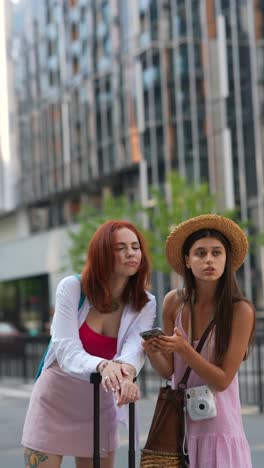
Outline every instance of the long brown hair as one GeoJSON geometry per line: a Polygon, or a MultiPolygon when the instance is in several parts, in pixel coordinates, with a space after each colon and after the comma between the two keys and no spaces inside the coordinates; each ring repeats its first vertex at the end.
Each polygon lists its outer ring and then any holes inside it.
{"type": "MultiPolygon", "coordinates": [[[[232,270],[230,244],[227,238],[218,231],[211,229],[202,229],[191,234],[186,240],[183,246],[182,252],[184,266],[185,264],[185,255],[189,255],[190,249],[194,242],[205,237],[213,237],[218,239],[224,246],[226,254],[226,263],[224,271],[219,280],[215,295],[215,313],[214,317],[215,323],[215,339],[214,362],[218,365],[222,364],[224,357],[229,345],[231,335],[234,312],[234,303],[241,301],[247,301],[254,311],[253,304],[245,298],[237,282],[236,275],[232,270]]],[[[189,303],[195,292],[195,279],[192,271],[185,266],[184,280],[186,293],[184,300],[189,303]]],[[[249,345],[252,343],[255,327],[255,321],[249,341],[249,345]]]]}
{"type": "Polygon", "coordinates": [[[149,300],[148,296],[145,290],[149,285],[150,275],[150,264],[145,240],[141,234],[134,225],[127,221],[114,220],[110,220],[101,225],[97,230],[90,241],[87,253],[87,259],[82,274],[82,289],[89,300],[97,310],[103,313],[107,313],[112,311],[112,299],[110,287],[110,277],[113,272],[114,268],[113,233],[117,230],[124,228],[128,229],[135,233],[140,245],[142,256],[139,269],[134,275],[130,277],[122,294],[121,299],[125,304],[129,302],[136,311],[140,311],[149,300]]]}

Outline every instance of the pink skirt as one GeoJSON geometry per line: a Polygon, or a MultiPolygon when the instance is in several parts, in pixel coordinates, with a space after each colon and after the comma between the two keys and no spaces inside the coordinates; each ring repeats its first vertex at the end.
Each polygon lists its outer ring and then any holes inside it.
{"type": "MultiPolygon", "coordinates": [[[[60,455],[92,458],[93,454],[93,386],[88,382],[72,377],[61,370],[56,361],[49,368],[44,370],[34,385],[24,425],[22,440],[22,445],[26,447],[46,453],[60,455]]],[[[100,447],[101,457],[107,456],[110,451],[116,450],[119,446],[119,438],[114,398],[111,392],[107,393],[100,387],[100,447]]]]}

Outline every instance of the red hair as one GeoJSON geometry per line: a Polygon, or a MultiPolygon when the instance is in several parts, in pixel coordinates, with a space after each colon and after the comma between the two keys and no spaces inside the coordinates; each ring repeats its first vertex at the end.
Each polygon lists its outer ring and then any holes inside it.
{"type": "Polygon", "coordinates": [[[125,304],[129,302],[136,311],[140,311],[149,300],[145,289],[149,286],[150,272],[150,264],[145,240],[141,234],[134,225],[127,221],[114,220],[110,220],[101,225],[94,234],[89,244],[86,263],[82,272],[82,289],[85,294],[94,307],[100,312],[105,313],[112,311],[112,299],[110,287],[110,277],[114,270],[114,265],[115,261],[113,247],[113,233],[117,230],[126,228],[134,232],[138,239],[142,254],[139,270],[134,275],[129,278],[121,297],[125,304]]]}

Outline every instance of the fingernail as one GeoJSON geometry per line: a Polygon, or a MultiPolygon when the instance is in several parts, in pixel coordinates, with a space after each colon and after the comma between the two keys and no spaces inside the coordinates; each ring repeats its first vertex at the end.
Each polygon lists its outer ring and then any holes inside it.
{"type": "Polygon", "coordinates": [[[120,387],[118,385],[116,388],[116,391],[120,390],[120,387]]]}

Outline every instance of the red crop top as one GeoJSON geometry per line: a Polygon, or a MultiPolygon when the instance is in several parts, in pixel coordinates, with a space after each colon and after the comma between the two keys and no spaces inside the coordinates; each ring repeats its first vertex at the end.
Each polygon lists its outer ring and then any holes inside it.
{"type": "Polygon", "coordinates": [[[93,331],[85,321],[82,325],[79,330],[79,334],[84,350],[88,353],[95,356],[101,357],[105,359],[113,359],[116,353],[117,345],[117,338],[113,337],[106,336],[93,331]]]}

